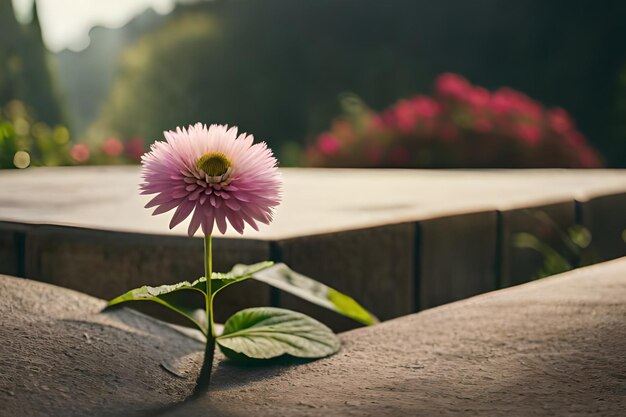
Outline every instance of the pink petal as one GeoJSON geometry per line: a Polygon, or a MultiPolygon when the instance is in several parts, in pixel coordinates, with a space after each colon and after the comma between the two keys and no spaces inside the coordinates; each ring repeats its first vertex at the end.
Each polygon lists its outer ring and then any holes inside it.
{"type": "Polygon", "coordinates": [[[169,227],[171,229],[177,225],[187,218],[192,211],[194,207],[195,203],[188,201],[183,201],[178,207],[172,218],[170,222],[169,227]]]}
{"type": "Polygon", "coordinates": [[[243,220],[242,219],[238,214],[233,212],[229,210],[227,213],[227,217],[229,222],[233,227],[235,230],[241,234],[243,234],[244,229],[245,225],[243,220]]]}
{"type": "Polygon", "coordinates": [[[201,225],[205,214],[202,208],[196,206],[190,222],[189,225],[188,230],[188,234],[191,238],[193,236],[201,225]]]}
{"type": "Polygon", "coordinates": [[[177,199],[161,205],[154,210],[153,215],[156,215],[164,213],[176,207],[177,207],[181,200],[177,199]]]}
{"type": "Polygon", "coordinates": [[[173,200],[173,196],[162,193],[160,194],[159,194],[147,203],[144,207],[147,208],[151,208],[162,204],[167,203],[173,200]]]}
{"type": "Polygon", "coordinates": [[[216,210],[215,215],[215,219],[219,230],[223,235],[226,231],[227,227],[224,211],[222,210],[216,210]]]}
{"type": "Polygon", "coordinates": [[[205,211],[204,210],[205,218],[202,224],[203,233],[206,235],[211,234],[214,226],[215,220],[213,207],[209,205],[207,205],[205,211]]]}
{"type": "Polygon", "coordinates": [[[241,208],[241,206],[236,200],[232,199],[228,199],[230,200],[225,200],[224,202],[228,208],[232,209],[230,210],[239,211],[241,208]]]}

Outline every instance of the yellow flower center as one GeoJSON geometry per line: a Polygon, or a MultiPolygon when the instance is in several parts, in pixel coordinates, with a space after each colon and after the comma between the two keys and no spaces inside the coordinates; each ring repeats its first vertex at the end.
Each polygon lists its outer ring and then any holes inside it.
{"type": "Polygon", "coordinates": [[[199,158],[196,163],[196,167],[210,177],[218,177],[222,176],[227,173],[227,172],[231,166],[231,163],[224,153],[220,152],[208,152],[199,158]]]}

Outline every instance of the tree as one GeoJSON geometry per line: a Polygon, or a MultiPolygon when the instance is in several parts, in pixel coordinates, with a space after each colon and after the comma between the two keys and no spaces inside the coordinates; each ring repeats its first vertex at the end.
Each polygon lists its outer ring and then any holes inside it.
{"type": "Polygon", "coordinates": [[[0,105],[5,104],[11,100],[16,99],[21,100],[34,110],[37,119],[50,124],[62,123],[64,119],[58,94],[54,84],[48,62],[47,51],[43,44],[42,35],[38,17],[36,0],[33,2],[32,21],[26,25],[21,25],[16,20],[11,0],[0,0],[0,105]]]}

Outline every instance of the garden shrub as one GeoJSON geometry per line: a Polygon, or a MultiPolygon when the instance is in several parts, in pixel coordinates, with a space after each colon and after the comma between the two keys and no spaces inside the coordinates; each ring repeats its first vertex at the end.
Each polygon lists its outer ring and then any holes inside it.
{"type": "Polygon", "coordinates": [[[517,168],[542,167],[594,168],[602,165],[596,151],[588,145],[584,137],[576,128],[572,118],[563,108],[547,108],[519,91],[504,87],[491,92],[482,87],[473,85],[460,75],[445,73],[437,78],[433,96],[420,95],[400,100],[380,113],[372,110],[356,96],[347,95],[342,98],[344,114],[333,122],[330,130],[319,135],[306,151],[307,165],[331,167],[467,168],[517,168]]]}

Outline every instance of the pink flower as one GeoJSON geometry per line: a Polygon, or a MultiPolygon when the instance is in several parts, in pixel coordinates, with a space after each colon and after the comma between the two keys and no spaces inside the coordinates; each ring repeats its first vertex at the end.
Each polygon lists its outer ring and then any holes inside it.
{"type": "Polygon", "coordinates": [[[502,88],[496,91],[495,91],[491,98],[489,105],[492,111],[496,114],[505,114],[509,112],[515,105],[516,98],[513,90],[506,88],[502,88]]]}
{"type": "Polygon", "coordinates": [[[135,137],[126,142],[125,147],[125,152],[127,156],[133,160],[137,161],[141,161],[141,157],[145,152],[145,148],[144,139],[140,137],[135,137]]]}
{"type": "Polygon", "coordinates": [[[384,127],[391,128],[395,127],[396,122],[395,121],[395,115],[393,110],[395,110],[392,108],[388,109],[381,114],[381,120],[384,127]]]}
{"type": "Polygon", "coordinates": [[[600,160],[595,152],[590,148],[586,147],[580,151],[579,156],[580,163],[582,167],[587,168],[599,168],[601,165],[600,160]]]}
{"type": "Polygon", "coordinates": [[[540,141],[541,137],[541,132],[538,127],[526,124],[521,125],[517,126],[516,131],[517,134],[521,139],[530,144],[533,145],[540,141]]]}
{"type": "Polygon", "coordinates": [[[564,134],[573,129],[573,122],[570,116],[564,109],[560,108],[553,108],[548,113],[548,119],[550,126],[554,132],[564,134]]]}
{"type": "Polygon", "coordinates": [[[112,137],[105,140],[102,144],[101,149],[104,154],[111,157],[117,157],[121,155],[124,149],[122,142],[118,139],[112,137]]]}
{"type": "Polygon", "coordinates": [[[435,118],[441,111],[441,106],[431,98],[423,96],[418,96],[410,100],[402,100],[395,104],[392,116],[395,126],[401,131],[405,133],[410,133],[414,131],[418,123],[422,120],[435,118]]]}
{"type": "Polygon", "coordinates": [[[569,133],[565,136],[565,141],[571,146],[576,148],[583,147],[587,144],[584,137],[581,133],[574,131],[571,132],[567,132],[569,133]]]}
{"type": "Polygon", "coordinates": [[[318,146],[321,152],[326,155],[332,155],[336,154],[339,150],[340,146],[339,141],[332,135],[328,133],[323,133],[325,134],[320,135],[318,139],[318,146]]]}
{"type": "Polygon", "coordinates": [[[489,91],[481,87],[469,89],[464,95],[463,100],[467,103],[475,110],[481,110],[488,106],[490,102],[490,95],[489,91]]]}
{"type": "Polygon", "coordinates": [[[403,100],[394,105],[394,116],[396,123],[397,127],[403,132],[408,133],[412,132],[415,128],[417,122],[415,113],[411,102],[403,100]]]}
{"type": "Polygon", "coordinates": [[[216,223],[221,234],[227,231],[227,221],[238,233],[243,233],[245,223],[258,230],[257,221],[268,225],[272,219],[274,209],[281,201],[282,178],[276,166],[277,160],[264,142],[253,144],[254,137],[245,133],[237,135],[237,128],[218,125],[207,126],[198,123],[185,129],[164,132],[166,142],[155,142],[148,153],[142,157],[142,194],[157,194],[145,207],[156,207],[153,216],[176,209],[170,223],[171,229],[192,215],[187,234],[191,236],[201,227],[204,234],[211,234],[216,223]]]}
{"type": "Polygon", "coordinates": [[[417,117],[422,118],[428,119],[436,117],[442,110],[440,105],[434,100],[428,97],[424,96],[417,96],[410,101],[412,105],[414,113],[417,117]]]}
{"type": "Polygon", "coordinates": [[[370,124],[373,130],[383,130],[386,126],[385,120],[384,120],[383,116],[382,116],[378,114],[373,114],[370,119],[370,124]]]}
{"type": "Polygon", "coordinates": [[[537,103],[526,96],[527,101],[520,103],[518,110],[519,113],[528,120],[534,122],[539,122],[542,118],[543,114],[543,110],[542,106],[537,103]]]}
{"type": "Polygon", "coordinates": [[[76,162],[83,163],[89,160],[90,156],[90,151],[88,147],[84,144],[79,143],[72,146],[70,151],[70,155],[76,162]]]}
{"type": "Polygon", "coordinates": [[[464,77],[451,73],[444,73],[437,77],[435,85],[435,89],[438,94],[444,97],[448,97],[454,99],[462,99],[472,87],[470,83],[464,77]]]}

